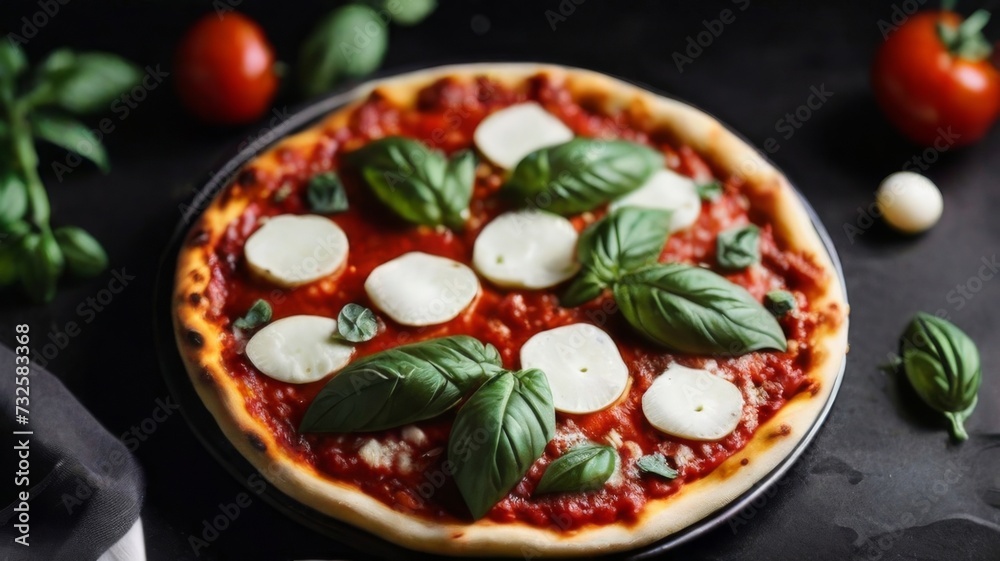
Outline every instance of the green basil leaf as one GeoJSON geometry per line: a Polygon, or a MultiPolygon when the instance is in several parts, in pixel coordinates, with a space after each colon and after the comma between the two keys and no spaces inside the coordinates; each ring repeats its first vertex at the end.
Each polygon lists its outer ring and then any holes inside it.
{"type": "Polygon", "coordinates": [[[535,494],[590,491],[601,489],[614,472],[617,462],[617,453],[613,447],[587,443],[576,446],[552,462],[546,469],[535,490],[535,494]]]}
{"type": "Polygon", "coordinates": [[[739,355],[762,349],[786,350],[787,342],[780,326],[772,315],[743,288],[704,268],[674,263],[653,266],[625,275],[613,288],[616,302],[627,320],[636,330],[650,340],[675,350],[695,354],[739,355]]]}
{"type": "Polygon", "coordinates": [[[126,60],[113,54],[100,52],[76,53],[66,50],[59,50],[51,54],[41,66],[36,90],[29,94],[36,104],[55,104],[73,113],[84,114],[107,110],[113,101],[132,88],[139,84],[143,76],[142,71],[126,60]]]}
{"type": "Polygon", "coordinates": [[[704,201],[714,201],[721,197],[724,191],[722,183],[718,179],[704,183],[698,184],[696,188],[700,198],[704,201]]]}
{"type": "Polygon", "coordinates": [[[952,436],[959,441],[966,440],[968,436],[963,423],[975,407],[982,376],[980,356],[975,343],[955,325],[941,318],[921,312],[915,315],[905,330],[900,343],[903,366],[907,377],[921,399],[933,408],[945,414],[949,421],[952,436]]]}
{"type": "Polygon", "coordinates": [[[349,364],[327,383],[307,410],[300,426],[301,432],[350,432],[373,431],[396,427],[437,416],[458,404],[462,397],[500,369],[501,359],[497,349],[468,336],[451,336],[400,346],[374,354],[349,364]]]}
{"type": "Polygon", "coordinates": [[[661,254],[670,231],[671,211],[624,206],[616,210],[590,226],[582,232],[577,247],[577,259],[581,264],[581,272],[574,280],[559,300],[564,307],[578,306],[598,296],[625,272],[656,262],[661,254]]]}
{"type": "Polygon", "coordinates": [[[764,306],[776,317],[781,317],[788,313],[796,308],[796,300],[794,296],[787,291],[781,290],[774,290],[769,292],[765,295],[764,306]]]}
{"type": "Polygon", "coordinates": [[[617,210],[590,226],[581,234],[577,250],[578,259],[585,270],[609,284],[619,279],[623,273],[640,268],[657,261],[664,248],[669,233],[672,213],[670,211],[632,207],[624,207],[617,210]]]}
{"type": "Polygon", "coordinates": [[[432,13],[437,6],[437,0],[369,0],[368,2],[375,9],[389,14],[391,21],[401,26],[413,26],[420,22],[432,13]]]}
{"type": "Polygon", "coordinates": [[[36,80],[41,81],[66,71],[72,67],[76,60],[77,54],[71,50],[66,48],[52,50],[37,68],[36,73],[36,80]]]}
{"type": "Polygon", "coordinates": [[[63,266],[63,258],[58,245],[50,232],[28,234],[22,238],[20,250],[23,263],[20,269],[22,286],[25,291],[34,301],[42,303],[50,302],[54,298],[56,291],[57,281],[63,266]]]}
{"type": "Polygon", "coordinates": [[[84,277],[92,277],[103,271],[108,266],[108,256],[98,241],[85,231],[77,227],[68,226],[57,229],[54,234],[65,260],[67,266],[70,272],[76,275],[84,277]]]}
{"type": "Polygon", "coordinates": [[[665,457],[661,452],[643,456],[637,460],[636,465],[641,472],[654,474],[669,479],[673,479],[678,476],[678,472],[669,466],[665,457]]]}
{"type": "Polygon", "coordinates": [[[10,170],[0,173],[0,230],[5,225],[19,221],[26,213],[28,206],[27,188],[20,175],[10,170]]]}
{"type": "Polygon", "coordinates": [[[16,221],[5,223],[0,223],[0,247],[7,245],[15,245],[14,242],[19,241],[22,236],[30,232],[32,228],[29,223],[23,220],[14,220],[16,221]]]}
{"type": "Polygon", "coordinates": [[[445,211],[445,224],[454,229],[460,230],[469,216],[469,205],[472,197],[475,181],[475,173],[477,161],[474,153],[470,150],[463,150],[453,155],[447,166],[443,184],[440,190],[440,195],[445,211]]]}
{"type": "Polygon", "coordinates": [[[373,311],[363,306],[353,303],[349,303],[342,308],[337,319],[337,330],[342,338],[351,342],[364,342],[374,338],[378,330],[378,321],[373,311]]]}
{"type": "Polygon", "coordinates": [[[384,57],[388,43],[388,31],[385,24],[376,12],[367,6],[355,4],[349,4],[333,11],[317,25],[302,44],[297,71],[301,90],[306,96],[316,96],[331,90],[340,82],[346,79],[367,75],[379,67],[384,57]]]}
{"type": "Polygon", "coordinates": [[[734,228],[720,232],[717,237],[716,258],[719,265],[725,269],[736,270],[748,267],[760,261],[759,238],[759,228],[753,224],[734,228]]]}
{"type": "Polygon", "coordinates": [[[645,146],[625,141],[606,141],[584,138],[576,138],[566,143],[532,152],[518,163],[503,189],[509,195],[534,207],[559,214],[570,215],[592,210],[641,186],[655,171],[663,166],[662,154],[645,146]]]}
{"type": "Polygon", "coordinates": [[[109,161],[105,150],[97,136],[85,125],[74,119],[57,115],[35,112],[29,118],[33,132],[36,136],[90,160],[103,172],[109,172],[109,161]]]}
{"type": "Polygon", "coordinates": [[[458,154],[452,162],[448,161],[442,153],[431,150],[416,140],[398,136],[379,139],[350,154],[351,161],[360,168],[362,175],[377,197],[403,219],[413,223],[434,226],[443,224],[454,229],[460,229],[464,224],[472,191],[475,162],[470,153],[458,154]]]}
{"type": "Polygon", "coordinates": [[[262,299],[258,299],[254,303],[243,316],[237,319],[233,323],[234,327],[244,331],[251,330],[266,324],[272,320],[272,308],[268,302],[262,299]]]}
{"type": "Polygon", "coordinates": [[[19,278],[19,258],[17,248],[5,244],[0,246],[0,287],[5,287],[14,283],[19,278]]]}
{"type": "Polygon", "coordinates": [[[510,491],[525,475],[530,467],[542,454],[547,444],[555,435],[555,413],[550,389],[544,373],[536,368],[515,372],[504,372],[489,379],[467,401],[458,412],[449,437],[448,458],[454,465],[454,477],[461,494],[473,517],[479,520],[510,491]]]}
{"type": "Polygon", "coordinates": [[[11,85],[19,75],[23,72],[27,65],[26,59],[22,49],[15,42],[8,40],[0,41],[0,81],[11,85]]]}
{"type": "Polygon", "coordinates": [[[593,273],[585,271],[577,275],[560,297],[560,305],[564,307],[575,307],[581,305],[594,299],[601,295],[608,287],[607,283],[593,273]]]}
{"type": "Polygon", "coordinates": [[[349,206],[345,190],[339,177],[334,172],[324,172],[312,177],[307,186],[307,202],[310,209],[314,212],[321,214],[331,214],[346,211],[349,206]]]}

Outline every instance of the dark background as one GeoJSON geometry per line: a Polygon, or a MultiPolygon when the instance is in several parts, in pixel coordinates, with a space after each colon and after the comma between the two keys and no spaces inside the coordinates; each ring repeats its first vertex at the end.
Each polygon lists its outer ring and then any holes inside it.
{"type": "MultiPolygon", "coordinates": [[[[973,280],[1000,248],[999,130],[974,147],[928,154],[898,138],[881,119],[868,90],[868,63],[883,38],[878,21],[891,21],[893,3],[860,1],[829,3],[738,1],[703,3],[562,1],[565,19],[552,28],[545,11],[559,12],[559,0],[531,2],[447,2],[417,28],[392,28],[385,71],[459,61],[538,60],[581,66],[623,77],[685,99],[720,118],[760,147],[773,137],[780,147],[771,156],[815,206],[841,254],[851,303],[851,348],[844,383],[828,421],[809,450],[771,494],[710,534],[677,550],[675,559],[1000,559],[1000,354],[999,281],[973,280]],[[971,440],[959,446],[950,442],[941,417],[918,403],[912,391],[881,370],[908,318],[917,310],[943,311],[979,343],[985,376],[978,410],[967,423],[971,440]],[[940,225],[921,237],[903,238],[861,217],[882,177],[924,155],[928,174],[944,191],[945,213],[940,225]],[[671,57],[727,7],[736,16],[699,56],[679,70],[671,57]],[[786,139],[778,122],[808,100],[812,88],[824,88],[833,95],[786,139]],[[957,296],[956,285],[968,285],[972,299],[957,296]],[[865,232],[852,238],[844,231],[847,224],[865,232]]],[[[158,260],[180,216],[179,206],[233,148],[265,132],[270,118],[281,119],[303,102],[286,91],[276,103],[276,113],[255,126],[211,129],[192,120],[181,110],[168,79],[124,117],[110,113],[116,128],[105,138],[114,170],[106,177],[84,163],[58,180],[50,167],[67,156],[56,150],[41,151],[42,173],[52,199],[54,225],[77,224],[94,233],[110,252],[111,266],[136,278],[101,311],[88,317],[77,309],[109,284],[111,271],[89,281],[64,284],[52,305],[31,305],[17,292],[0,292],[0,341],[10,344],[16,323],[28,322],[37,341],[75,321],[82,329],[48,365],[113,434],[124,433],[148,418],[167,393],[154,352],[151,304],[158,260]]],[[[244,489],[205,452],[181,416],[174,413],[136,450],[149,480],[144,518],[150,560],[195,559],[187,540],[244,489]]],[[[188,24],[213,8],[212,2],[69,1],[25,46],[35,61],[57,46],[109,50],[171,73],[173,47],[188,24]]],[[[254,496],[253,503],[199,556],[203,559],[359,558],[364,555],[294,524],[254,496]]],[[[298,45],[315,21],[339,2],[270,2],[245,0],[237,7],[262,23],[282,60],[294,62],[298,45]]],[[[41,7],[35,2],[2,0],[0,28],[17,29],[41,7]]],[[[899,1],[896,9],[913,8],[917,0],[899,1]]],[[[992,24],[986,34],[1000,36],[1000,25],[992,24]]]]}

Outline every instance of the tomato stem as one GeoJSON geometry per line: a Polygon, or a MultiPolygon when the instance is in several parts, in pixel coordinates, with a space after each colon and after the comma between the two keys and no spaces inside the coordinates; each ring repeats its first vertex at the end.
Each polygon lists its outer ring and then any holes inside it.
{"type": "Polygon", "coordinates": [[[973,61],[985,60],[992,52],[992,48],[982,31],[992,15],[984,9],[978,9],[956,27],[941,21],[937,22],[937,31],[940,39],[952,56],[973,61]]]}

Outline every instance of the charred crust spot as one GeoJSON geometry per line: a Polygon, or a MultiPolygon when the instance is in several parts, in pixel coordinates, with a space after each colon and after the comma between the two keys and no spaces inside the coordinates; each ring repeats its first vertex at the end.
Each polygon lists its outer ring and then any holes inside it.
{"type": "Polygon", "coordinates": [[[200,228],[191,232],[188,239],[188,244],[191,246],[202,246],[208,243],[210,238],[209,232],[204,229],[200,228]]]}
{"type": "Polygon", "coordinates": [[[205,384],[211,386],[215,386],[215,381],[210,372],[205,369],[200,369],[198,376],[200,381],[205,384]]]}
{"type": "Polygon", "coordinates": [[[189,293],[188,300],[192,306],[196,306],[200,304],[202,298],[200,294],[196,292],[189,293]]]}
{"type": "Polygon", "coordinates": [[[193,346],[199,348],[203,346],[204,342],[203,336],[197,331],[193,329],[187,329],[185,335],[186,340],[193,346]]]}
{"type": "Polygon", "coordinates": [[[777,429],[768,434],[768,439],[775,439],[783,437],[790,435],[792,431],[790,426],[786,424],[781,424],[777,429]]]}
{"type": "Polygon", "coordinates": [[[578,100],[579,105],[585,111],[592,114],[599,115],[603,114],[604,110],[605,100],[602,96],[595,94],[587,94],[578,100]]]}
{"type": "Polygon", "coordinates": [[[200,272],[196,271],[192,274],[192,278],[194,282],[199,283],[203,282],[204,281],[204,277],[200,272]]]}
{"type": "Polygon", "coordinates": [[[373,102],[379,102],[383,101],[387,99],[387,95],[382,88],[376,88],[370,93],[368,97],[368,101],[373,102]]]}
{"type": "Polygon", "coordinates": [[[261,438],[255,433],[251,432],[246,432],[248,441],[253,448],[261,452],[266,452],[267,446],[261,438]]]}
{"type": "Polygon", "coordinates": [[[464,537],[464,532],[457,532],[451,535],[452,539],[458,540],[464,537]]]}
{"type": "Polygon", "coordinates": [[[749,459],[747,458],[743,458],[742,460],[741,458],[740,464],[741,466],[745,466],[749,464],[749,459]]]}
{"type": "Polygon", "coordinates": [[[257,170],[251,167],[243,169],[239,172],[236,178],[236,184],[245,187],[251,186],[257,182],[258,178],[257,170]]]}

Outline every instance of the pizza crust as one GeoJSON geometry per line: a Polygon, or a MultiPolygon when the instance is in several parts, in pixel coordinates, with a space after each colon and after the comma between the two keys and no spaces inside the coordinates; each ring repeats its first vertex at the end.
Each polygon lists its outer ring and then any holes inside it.
{"type": "Polygon", "coordinates": [[[478,64],[438,67],[359,86],[353,93],[358,101],[333,115],[317,127],[287,138],[252,163],[257,173],[271,173],[281,165],[276,153],[280,148],[309,147],[319,139],[319,130],[344,124],[348,112],[375,90],[401,105],[412,105],[419,90],[443,77],[469,78],[481,75],[514,86],[539,73],[564,82],[576,99],[597,100],[608,108],[622,109],[673,134],[678,144],[688,144],[723,177],[736,175],[744,179],[744,191],[754,210],[768,216],[780,245],[807,253],[827,272],[827,283],[809,297],[814,308],[827,310],[826,328],[815,335],[815,368],[810,374],[814,390],[801,392],[758,428],[747,446],[700,480],[683,485],[677,494],[648,502],[636,523],[585,527],[572,531],[482,520],[466,524],[437,522],[404,513],[348,485],[324,478],[310,466],[295,461],[280,448],[264,424],[246,411],[239,389],[222,366],[222,340],[211,320],[210,300],[205,296],[209,280],[208,266],[211,250],[230,222],[240,215],[248,202],[262,196],[259,182],[248,190],[236,182],[207,208],[187,237],[179,255],[174,296],[174,322],[178,347],[196,390],[230,441],[279,490],[316,510],[413,549],[452,555],[568,556],[601,554],[641,547],[690,526],[739,497],[782,462],[808,432],[828,402],[841,371],[847,349],[848,307],[838,274],[801,201],[784,176],[750,146],[710,116],[684,103],[664,98],[627,83],[591,71],[528,63],[524,64],[478,64]]]}

